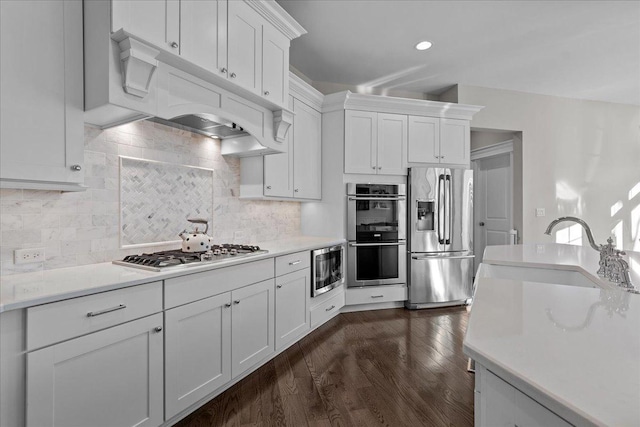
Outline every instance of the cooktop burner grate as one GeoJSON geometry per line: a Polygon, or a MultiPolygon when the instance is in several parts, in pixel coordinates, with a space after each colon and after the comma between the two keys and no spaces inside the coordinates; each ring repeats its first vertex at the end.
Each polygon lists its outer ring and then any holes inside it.
{"type": "Polygon", "coordinates": [[[154,271],[162,271],[163,269],[172,267],[198,265],[222,261],[233,258],[237,258],[268,253],[268,250],[262,250],[257,246],[249,245],[224,244],[220,245],[212,245],[211,250],[206,252],[196,252],[192,253],[179,250],[162,251],[153,253],[147,253],[126,256],[123,260],[112,262],[115,264],[139,268],[154,271]]]}

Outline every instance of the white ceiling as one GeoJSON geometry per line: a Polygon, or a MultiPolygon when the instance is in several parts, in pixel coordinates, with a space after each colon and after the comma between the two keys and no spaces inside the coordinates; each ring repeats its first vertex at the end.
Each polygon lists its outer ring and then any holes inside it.
{"type": "Polygon", "coordinates": [[[278,0],[279,4],[307,29],[308,34],[292,41],[291,64],[314,81],[338,83],[372,88],[438,94],[455,84],[480,86],[567,97],[640,105],[640,1],[465,1],[341,0],[278,0]],[[420,52],[414,49],[416,42],[427,39],[434,43],[432,49],[420,52]]]}

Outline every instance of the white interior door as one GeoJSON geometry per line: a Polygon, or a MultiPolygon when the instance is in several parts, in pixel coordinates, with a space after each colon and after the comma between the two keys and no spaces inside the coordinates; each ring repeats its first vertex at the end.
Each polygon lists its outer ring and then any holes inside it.
{"type": "Polygon", "coordinates": [[[490,157],[474,160],[475,186],[474,216],[475,220],[474,235],[475,272],[482,261],[484,250],[487,245],[505,245],[510,244],[509,237],[509,232],[512,227],[512,165],[510,152],[490,157]]]}

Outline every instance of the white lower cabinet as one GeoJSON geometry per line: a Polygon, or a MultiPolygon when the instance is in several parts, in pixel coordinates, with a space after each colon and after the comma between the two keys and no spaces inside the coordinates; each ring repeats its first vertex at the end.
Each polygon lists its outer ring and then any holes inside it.
{"type": "Polygon", "coordinates": [[[276,281],[275,307],[276,311],[275,329],[276,333],[275,341],[276,349],[278,350],[293,342],[299,337],[310,329],[310,313],[309,309],[310,289],[310,272],[308,266],[307,268],[278,277],[276,281]]]}
{"type": "Polygon", "coordinates": [[[476,399],[476,421],[479,421],[479,426],[496,427],[570,427],[570,424],[550,410],[523,393],[480,365],[476,365],[481,375],[476,380],[481,379],[480,386],[476,388],[476,396],[479,392],[479,399],[476,399]]]}
{"type": "Polygon", "coordinates": [[[162,313],[150,316],[34,351],[27,354],[27,426],[90,426],[94,427],[131,426],[157,426],[163,423],[163,354],[162,313]]]}
{"type": "Polygon", "coordinates": [[[221,294],[165,311],[165,406],[166,419],[169,419],[211,393],[231,380],[231,292],[221,294]]]}
{"type": "Polygon", "coordinates": [[[233,379],[238,376],[275,351],[274,342],[275,303],[274,298],[274,280],[270,279],[232,291],[231,331],[232,365],[231,370],[233,379]]]}

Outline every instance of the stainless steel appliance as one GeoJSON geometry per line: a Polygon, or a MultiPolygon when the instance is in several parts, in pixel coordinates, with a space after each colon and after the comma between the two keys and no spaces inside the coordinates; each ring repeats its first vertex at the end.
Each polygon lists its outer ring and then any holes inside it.
{"type": "Polygon", "coordinates": [[[268,251],[261,249],[257,246],[247,245],[221,244],[223,245],[212,245],[209,251],[205,252],[185,252],[181,250],[174,250],[164,251],[147,254],[134,255],[126,256],[122,261],[113,261],[114,264],[143,269],[156,272],[168,269],[184,268],[225,261],[226,260],[258,255],[268,253],[268,251]]]}
{"type": "Polygon", "coordinates": [[[409,298],[405,306],[413,309],[463,304],[468,302],[472,296],[473,248],[473,171],[464,169],[434,168],[410,168],[408,177],[409,187],[408,197],[410,202],[408,219],[410,225],[408,263],[409,287],[409,298]]]}
{"type": "Polygon", "coordinates": [[[315,297],[343,284],[344,282],[344,248],[342,244],[312,251],[312,258],[311,262],[312,272],[312,283],[311,296],[315,297]]]}
{"type": "Polygon", "coordinates": [[[348,287],[400,284],[406,283],[406,184],[352,184],[347,185],[348,213],[347,225],[348,245],[348,287]]]}

